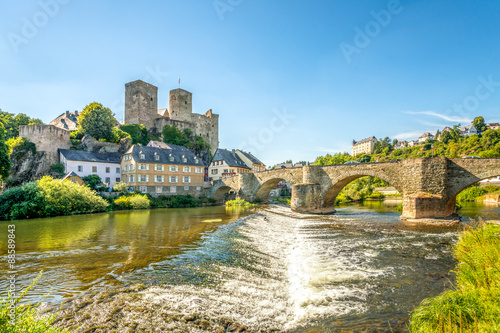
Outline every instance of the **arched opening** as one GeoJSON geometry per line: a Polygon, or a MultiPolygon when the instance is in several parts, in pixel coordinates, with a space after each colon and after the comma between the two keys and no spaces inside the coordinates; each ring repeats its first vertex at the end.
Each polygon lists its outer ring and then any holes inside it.
{"type": "Polygon", "coordinates": [[[228,186],[222,186],[216,190],[213,196],[214,199],[218,202],[225,202],[229,200],[232,200],[236,198],[236,194],[235,190],[228,186]]]}
{"type": "MultiPolygon", "coordinates": [[[[468,180],[467,182],[463,182],[457,186],[453,187],[450,192],[450,197],[447,203],[447,207],[457,207],[458,209],[457,213],[464,216],[473,217],[478,214],[481,209],[476,205],[479,203],[488,204],[492,204],[496,206],[500,205],[500,176],[489,176],[488,178],[477,180],[468,180]]],[[[485,216],[485,212],[482,212],[480,216],[488,218],[488,216],[485,216]]]]}
{"type": "Polygon", "coordinates": [[[255,200],[262,202],[271,202],[279,198],[291,198],[292,184],[284,179],[280,178],[276,178],[268,180],[261,185],[257,191],[255,195],[255,200]]]}
{"type": "Polygon", "coordinates": [[[366,175],[352,175],[338,181],[331,186],[326,193],[323,200],[323,208],[330,208],[340,204],[354,202],[359,202],[367,200],[382,200],[391,206],[398,206],[402,201],[401,191],[398,185],[392,184],[383,178],[366,175]]]}

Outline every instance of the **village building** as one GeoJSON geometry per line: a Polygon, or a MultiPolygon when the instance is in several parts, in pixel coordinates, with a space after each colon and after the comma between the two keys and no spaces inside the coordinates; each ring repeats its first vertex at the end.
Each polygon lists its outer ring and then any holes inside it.
{"type": "Polygon", "coordinates": [[[366,138],[362,140],[358,141],[353,140],[352,143],[351,156],[355,156],[359,154],[369,154],[373,153],[373,151],[375,144],[377,140],[373,135],[372,137],[366,138]]]}
{"type": "Polygon", "coordinates": [[[487,129],[498,130],[500,128],[500,124],[498,123],[489,123],[486,125],[487,129]]]}
{"type": "Polygon", "coordinates": [[[77,130],[78,123],[77,119],[80,115],[79,111],[72,112],[68,111],[65,112],[50,122],[49,125],[53,125],[59,128],[64,129],[70,131],[77,130]]]}
{"type": "Polygon", "coordinates": [[[240,158],[247,166],[247,167],[251,168],[252,172],[256,172],[265,171],[266,167],[264,163],[262,162],[252,154],[249,152],[247,152],[237,149],[236,148],[235,152],[240,158]]]}
{"type": "Polygon", "coordinates": [[[234,149],[230,151],[226,149],[218,148],[209,166],[208,170],[208,174],[211,180],[216,180],[236,175],[237,174],[249,173],[252,172],[252,167],[247,165],[240,157],[236,152],[236,150],[234,149]]]}
{"type": "Polygon", "coordinates": [[[410,140],[412,141],[408,141],[408,147],[414,147],[418,145],[419,145],[419,141],[415,140],[410,140]]]}
{"type": "Polygon", "coordinates": [[[434,139],[434,136],[428,132],[427,132],[423,134],[419,137],[418,142],[421,143],[425,142],[426,140],[430,140],[434,139]]]}
{"type": "Polygon", "coordinates": [[[278,163],[280,164],[276,164],[275,169],[281,169],[292,168],[295,166],[291,163],[278,163]]]}
{"type": "Polygon", "coordinates": [[[66,149],[59,149],[59,154],[60,162],[64,165],[66,173],[74,173],[81,178],[90,175],[98,175],[101,179],[103,183],[107,184],[108,188],[115,187],[116,183],[121,181],[120,163],[122,154],[116,152],[101,154],[91,152],[66,149]]]}
{"type": "Polygon", "coordinates": [[[394,149],[400,149],[405,148],[405,147],[407,143],[407,141],[399,141],[395,144],[394,149]]]}
{"type": "Polygon", "coordinates": [[[155,196],[160,195],[192,195],[197,197],[201,196],[203,192],[204,172],[205,167],[202,160],[186,149],[169,149],[147,146],[134,145],[124,154],[121,160],[122,177],[123,181],[129,185],[129,189],[151,194],[155,196]]]}
{"type": "Polygon", "coordinates": [[[465,126],[461,128],[460,129],[460,135],[463,136],[469,136],[473,134],[478,134],[478,132],[476,128],[472,124],[470,125],[465,126]]]}
{"type": "Polygon", "coordinates": [[[82,186],[83,186],[87,185],[85,183],[80,176],[79,176],[74,172],[73,171],[66,174],[66,176],[61,179],[64,180],[68,180],[74,182],[72,183],[77,183],[82,186]]]}

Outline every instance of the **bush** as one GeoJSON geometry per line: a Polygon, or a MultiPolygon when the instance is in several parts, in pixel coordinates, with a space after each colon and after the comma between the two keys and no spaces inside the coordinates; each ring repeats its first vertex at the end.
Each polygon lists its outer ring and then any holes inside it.
{"type": "Polygon", "coordinates": [[[458,194],[456,198],[456,200],[460,202],[463,201],[474,201],[479,197],[484,195],[487,194],[487,190],[485,188],[476,186],[471,186],[458,194]]]}
{"type": "Polygon", "coordinates": [[[215,202],[215,200],[211,198],[203,198],[197,199],[190,195],[178,195],[174,196],[167,196],[151,197],[151,206],[157,208],[179,208],[196,207],[200,206],[204,203],[208,203],[211,204],[215,202]]]}
{"type": "Polygon", "coordinates": [[[238,199],[228,201],[225,203],[226,207],[239,207],[250,208],[254,205],[240,198],[236,198],[238,199]]]}
{"type": "Polygon", "coordinates": [[[385,195],[378,191],[374,191],[374,192],[367,196],[367,198],[377,199],[381,199],[385,197],[385,195]]]}
{"type": "Polygon", "coordinates": [[[63,163],[57,163],[50,166],[50,170],[57,173],[62,176],[63,174],[64,176],[65,168],[65,167],[63,163]]]}
{"type": "Polygon", "coordinates": [[[63,181],[46,176],[38,181],[27,183],[19,187],[9,189],[0,195],[0,219],[15,219],[54,216],[105,211],[109,205],[106,201],[97,195],[87,187],[81,186],[70,181],[63,181]]]}
{"type": "Polygon", "coordinates": [[[36,145],[27,139],[20,137],[15,137],[17,138],[12,138],[7,141],[6,143],[9,148],[9,153],[15,160],[19,160],[21,158],[27,153],[31,151],[33,155],[36,154],[36,145]]]}
{"type": "Polygon", "coordinates": [[[145,209],[150,207],[150,200],[149,200],[147,195],[145,193],[144,195],[138,194],[132,194],[134,195],[120,197],[114,200],[114,205],[119,209],[145,209]]]}
{"type": "Polygon", "coordinates": [[[112,136],[110,140],[110,142],[117,143],[119,143],[121,139],[128,138],[132,139],[131,138],[131,135],[128,133],[118,128],[114,127],[112,130],[112,136]]]}

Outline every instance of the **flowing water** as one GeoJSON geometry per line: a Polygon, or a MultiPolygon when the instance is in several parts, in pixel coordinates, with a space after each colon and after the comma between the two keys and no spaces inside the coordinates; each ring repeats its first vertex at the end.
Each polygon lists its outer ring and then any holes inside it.
{"type": "MultiPolygon", "coordinates": [[[[20,277],[18,286],[26,286],[43,269],[43,276],[30,298],[35,302],[50,291],[44,302],[56,305],[90,292],[145,283],[149,287],[140,294],[149,305],[166,308],[173,313],[200,314],[210,319],[227,318],[254,331],[321,332],[356,332],[405,332],[409,312],[425,298],[437,295],[450,286],[453,276],[448,274],[454,265],[451,248],[458,235],[458,229],[404,226],[393,206],[398,203],[366,202],[362,204],[340,207],[336,215],[324,216],[296,214],[281,206],[264,207],[255,212],[226,212],[224,207],[217,207],[120,212],[24,221],[16,221],[17,270],[20,277]]],[[[462,208],[462,215],[470,217],[482,215],[489,219],[499,219],[500,208],[474,204],[462,208]]],[[[8,222],[1,222],[0,244],[5,250],[8,222]]],[[[3,297],[8,283],[2,279],[0,286],[3,297]]],[[[6,259],[3,255],[0,270],[7,271],[6,259]]],[[[181,331],[191,331],[178,324],[181,331]]]]}

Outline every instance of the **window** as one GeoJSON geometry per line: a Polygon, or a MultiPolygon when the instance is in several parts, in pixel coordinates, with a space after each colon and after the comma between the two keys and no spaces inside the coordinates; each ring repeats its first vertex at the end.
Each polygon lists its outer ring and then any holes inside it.
{"type": "Polygon", "coordinates": [[[223,172],[224,173],[228,173],[228,169],[224,169],[223,172]]]}
{"type": "Polygon", "coordinates": [[[174,160],[174,155],[173,157],[170,153],[169,158],[169,159],[172,163],[174,160]]]}
{"type": "Polygon", "coordinates": [[[118,177],[117,179],[116,177],[116,182],[120,182],[121,180],[122,179],[118,177]]]}
{"type": "Polygon", "coordinates": [[[110,167],[106,167],[105,170],[106,173],[110,173],[110,167]]]}
{"type": "Polygon", "coordinates": [[[199,187],[198,185],[196,188],[197,191],[200,191],[201,189],[200,185],[199,187]]]}
{"type": "Polygon", "coordinates": [[[138,154],[140,155],[140,159],[144,160],[145,158],[145,154],[143,153],[138,154]]]}
{"type": "Polygon", "coordinates": [[[176,186],[171,186],[170,189],[170,193],[176,193],[176,186]]]}
{"type": "Polygon", "coordinates": [[[159,161],[160,158],[158,154],[157,156],[155,153],[155,160],[158,161],[159,161]]]}
{"type": "Polygon", "coordinates": [[[155,167],[155,171],[164,171],[164,165],[160,165],[156,164],[155,167]]]}
{"type": "Polygon", "coordinates": [[[83,166],[79,165],[78,168],[78,172],[83,172],[83,166]]]}
{"type": "Polygon", "coordinates": [[[138,170],[149,170],[149,164],[138,164],[138,170]]]}
{"type": "Polygon", "coordinates": [[[191,177],[189,176],[184,176],[183,179],[183,183],[191,183],[191,177]]]}
{"type": "Polygon", "coordinates": [[[149,175],[138,175],[138,181],[141,182],[149,182],[149,175]]]}
{"type": "Polygon", "coordinates": [[[183,167],[183,172],[186,173],[190,173],[191,171],[191,167],[183,167]]]}
{"type": "Polygon", "coordinates": [[[140,192],[145,193],[147,193],[147,186],[140,186],[140,192]]]}
{"type": "Polygon", "coordinates": [[[116,167],[116,174],[119,174],[120,172],[120,167],[116,167]]]}
{"type": "Polygon", "coordinates": [[[135,182],[134,175],[129,175],[129,183],[131,183],[135,182]]]}
{"type": "Polygon", "coordinates": [[[132,171],[135,169],[135,165],[134,164],[130,164],[129,170],[132,171]]]}
{"type": "Polygon", "coordinates": [[[218,169],[212,169],[212,174],[215,175],[218,173],[218,169]]]}
{"type": "Polygon", "coordinates": [[[197,159],[195,159],[195,163],[198,164],[199,164],[199,160],[197,159]]]}
{"type": "Polygon", "coordinates": [[[162,186],[156,186],[156,193],[162,193],[162,186]]]}
{"type": "Polygon", "coordinates": [[[105,183],[108,184],[109,187],[111,180],[110,182],[110,177],[106,177],[105,179],[105,183]]]}
{"type": "Polygon", "coordinates": [[[189,190],[189,186],[184,186],[184,190],[187,191],[189,190]]]}
{"type": "Polygon", "coordinates": [[[203,173],[203,168],[199,167],[196,167],[195,169],[195,173],[203,173]]]}
{"type": "Polygon", "coordinates": [[[178,167],[176,166],[170,166],[169,168],[170,172],[177,172],[178,171],[178,167]]]}
{"type": "Polygon", "coordinates": [[[163,183],[164,181],[164,176],[155,175],[155,182],[160,183],[160,182],[163,183]]]}
{"type": "Polygon", "coordinates": [[[123,173],[124,172],[128,170],[128,165],[124,165],[123,173]]]}
{"type": "Polygon", "coordinates": [[[172,183],[177,183],[178,181],[178,177],[176,176],[170,176],[169,178],[169,182],[172,183]]]}
{"type": "Polygon", "coordinates": [[[92,166],[92,171],[93,173],[97,173],[97,166],[92,166]]]}
{"type": "Polygon", "coordinates": [[[184,163],[187,163],[187,159],[183,154],[182,158],[182,162],[184,163]]]}

